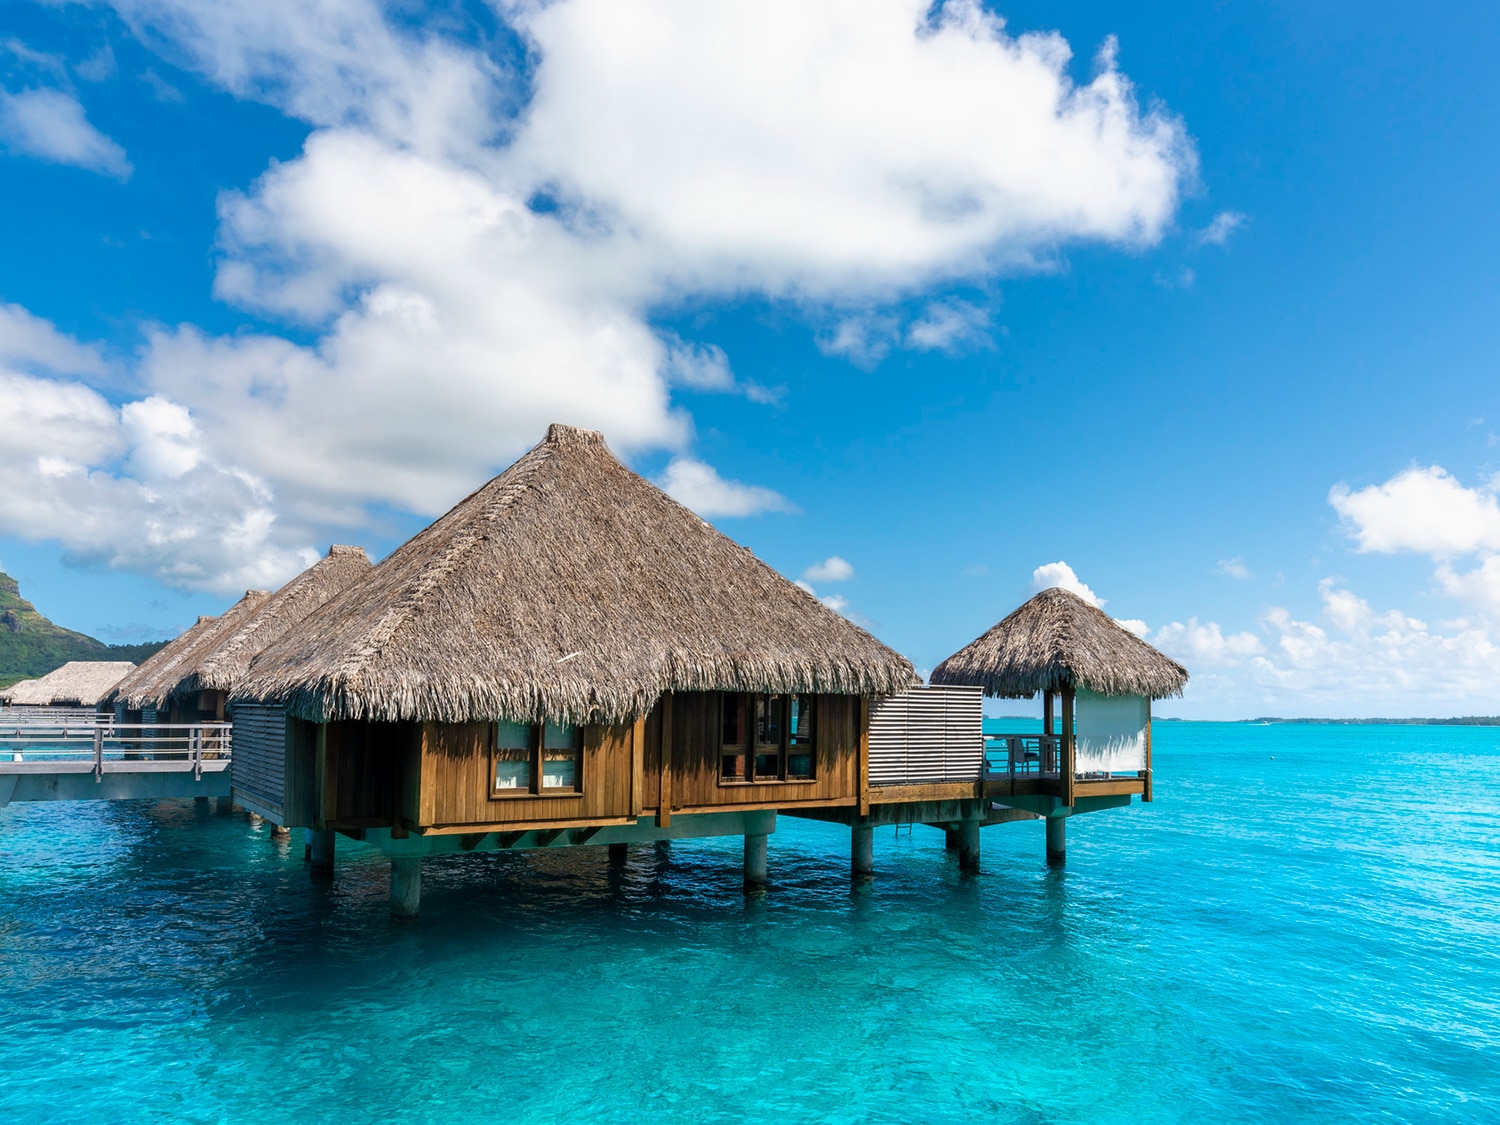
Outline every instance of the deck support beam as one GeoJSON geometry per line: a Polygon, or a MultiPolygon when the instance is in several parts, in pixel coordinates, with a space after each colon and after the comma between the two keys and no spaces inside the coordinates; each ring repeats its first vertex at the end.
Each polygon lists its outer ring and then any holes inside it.
{"type": "Polygon", "coordinates": [[[975,872],[980,869],[980,822],[976,820],[967,820],[960,822],[958,830],[960,839],[959,852],[959,865],[961,870],[975,872]]]}
{"type": "Polygon", "coordinates": [[[745,834],[744,839],[744,884],[747,889],[760,889],[767,883],[767,854],[768,836],[764,834],[745,834]]]}
{"type": "Polygon", "coordinates": [[[421,859],[416,857],[400,857],[391,859],[390,914],[397,918],[414,918],[419,914],[421,890],[421,859]]]}
{"type": "Polygon", "coordinates": [[[308,857],[312,871],[319,874],[332,874],[334,868],[336,832],[331,829],[308,829],[308,842],[309,846],[308,857]]]}
{"type": "Polygon", "coordinates": [[[1046,861],[1049,866],[1060,866],[1066,863],[1066,826],[1067,818],[1063,816],[1048,816],[1046,820],[1046,861]]]}
{"type": "Polygon", "coordinates": [[[856,879],[868,878],[874,875],[874,828],[867,823],[855,823],[851,828],[851,876],[856,879]]]}

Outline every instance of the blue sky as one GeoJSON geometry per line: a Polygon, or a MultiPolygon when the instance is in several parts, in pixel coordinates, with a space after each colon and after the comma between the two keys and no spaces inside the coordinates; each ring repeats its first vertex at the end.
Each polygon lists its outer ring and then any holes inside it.
{"type": "Polygon", "coordinates": [[[331,541],[363,543],[380,556],[535,441],[551,419],[600,427],[629,462],[927,668],[1048,582],[1077,582],[1195,672],[1171,714],[1493,714],[1500,690],[1500,413],[1495,374],[1500,12],[1477,5],[1312,4],[923,6],[919,3],[700,5],[664,1],[448,4],[426,12],[349,0],[239,6],[191,0],[127,0],[111,5],[0,4],[0,397],[0,563],[55,620],[115,640],[169,634],[251,585],[275,585],[331,541]]]}

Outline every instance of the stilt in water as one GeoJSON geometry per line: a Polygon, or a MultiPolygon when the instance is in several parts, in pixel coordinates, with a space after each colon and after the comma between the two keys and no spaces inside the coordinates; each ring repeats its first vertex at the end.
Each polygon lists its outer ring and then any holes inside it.
{"type": "Polygon", "coordinates": [[[625,864],[628,858],[628,845],[624,843],[613,843],[608,846],[608,854],[609,862],[613,865],[621,865],[625,864]]]}
{"type": "Polygon", "coordinates": [[[391,859],[390,912],[394,918],[414,918],[419,914],[421,890],[421,858],[404,857],[391,859]]]}
{"type": "Polygon", "coordinates": [[[949,851],[957,851],[960,847],[960,832],[952,828],[944,829],[945,837],[945,848],[949,851]]]}
{"type": "Polygon", "coordinates": [[[313,873],[332,875],[334,869],[336,833],[332,829],[318,830],[309,828],[309,860],[313,873]]]}
{"type": "Polygon", "coordinates": [[[1057,866],[1065,865],[1066,859],[1066,817],[1058,816],[1049,816],[1046,820],[1046,860],[1048,865],[1057,866]]]}
{"type": "Polygon", "coordinates": [[[745,834],[744,839],[744,884],[747,889],[758,889],[764,887],[767,880],[767,849],[768,837],[764,834],[745,834]]]}
{"type": "Polygon", "coordinates": [[[857,823],[851,826],[851,876],[857,879],[868,878],[874,874],[873,859],[873,849],[874,831],[870,825],[857,823]]]}
{"type": "Polygon", "coordinates": [[[975,819],[961,822],[958,832],[960,838],[959,855],[959,864],[962,871],[978,871],[980,867],[980,822],[975,819]]]}

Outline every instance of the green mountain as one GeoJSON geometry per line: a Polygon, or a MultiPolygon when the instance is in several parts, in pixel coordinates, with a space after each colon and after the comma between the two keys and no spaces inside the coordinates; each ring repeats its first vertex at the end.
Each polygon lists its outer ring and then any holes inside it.
{"type": "Polygon", "coordinates": [[[110,645],[84,634],[62,628],[41,615],[32,604],[21,597],[17,580],[0,571],[0,689],[21,680],[41,676],[72,660],[118,660],[139,663],[165,646],[166,640],[133,645],[110,645]]]}

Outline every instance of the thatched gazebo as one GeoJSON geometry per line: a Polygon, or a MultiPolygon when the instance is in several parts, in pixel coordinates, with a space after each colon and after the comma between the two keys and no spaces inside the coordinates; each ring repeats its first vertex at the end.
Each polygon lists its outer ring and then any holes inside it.
{"type": "Polygon", "coordinates": [[[258,656],[232,699],[274,703],[302,722],[320,783],[316,828],[361,831],[388,824],[399,841],[411,835],[514,840],[539,825],[586,834],[636,824],[647,813],[664,829],[679,817],[852,796],[864,699],[904,690],[915,681],[911,663],[811,596],[614,458],[599,433],[554,424],[542,443],[375,566],[370,573],[258,656]]]}
{"type": "Polygon", "coordinates": [[[127,661],[70,661],[42,677],[19,682],[0,693],[0,702],[10,707],[43,708],[95,709],[103,698],[137,666],[127,661]]]}
{"type": "Polygon", "coordinates": [[[1061,805],[1049,812],[1049,857],[1061,861],[1063,822],[1057,809],[1073,810],[1079,791],[1118,789],[1120,776],[1137,775],[1143,800],[1151,801],[1150,701],[1182,694],[1189,672],[1076,594],[1058,587],[1039,593],[971,643],[941,662],[930,675],[932,684],[978,686],[989,696],[1016,699],[1043,695],[1044,738],[1056,738],[1060,754],[1055,768],[1061,805]],[[1061,698],[1060,732],[1054,726],[1054,696],[1061,698]]]}

